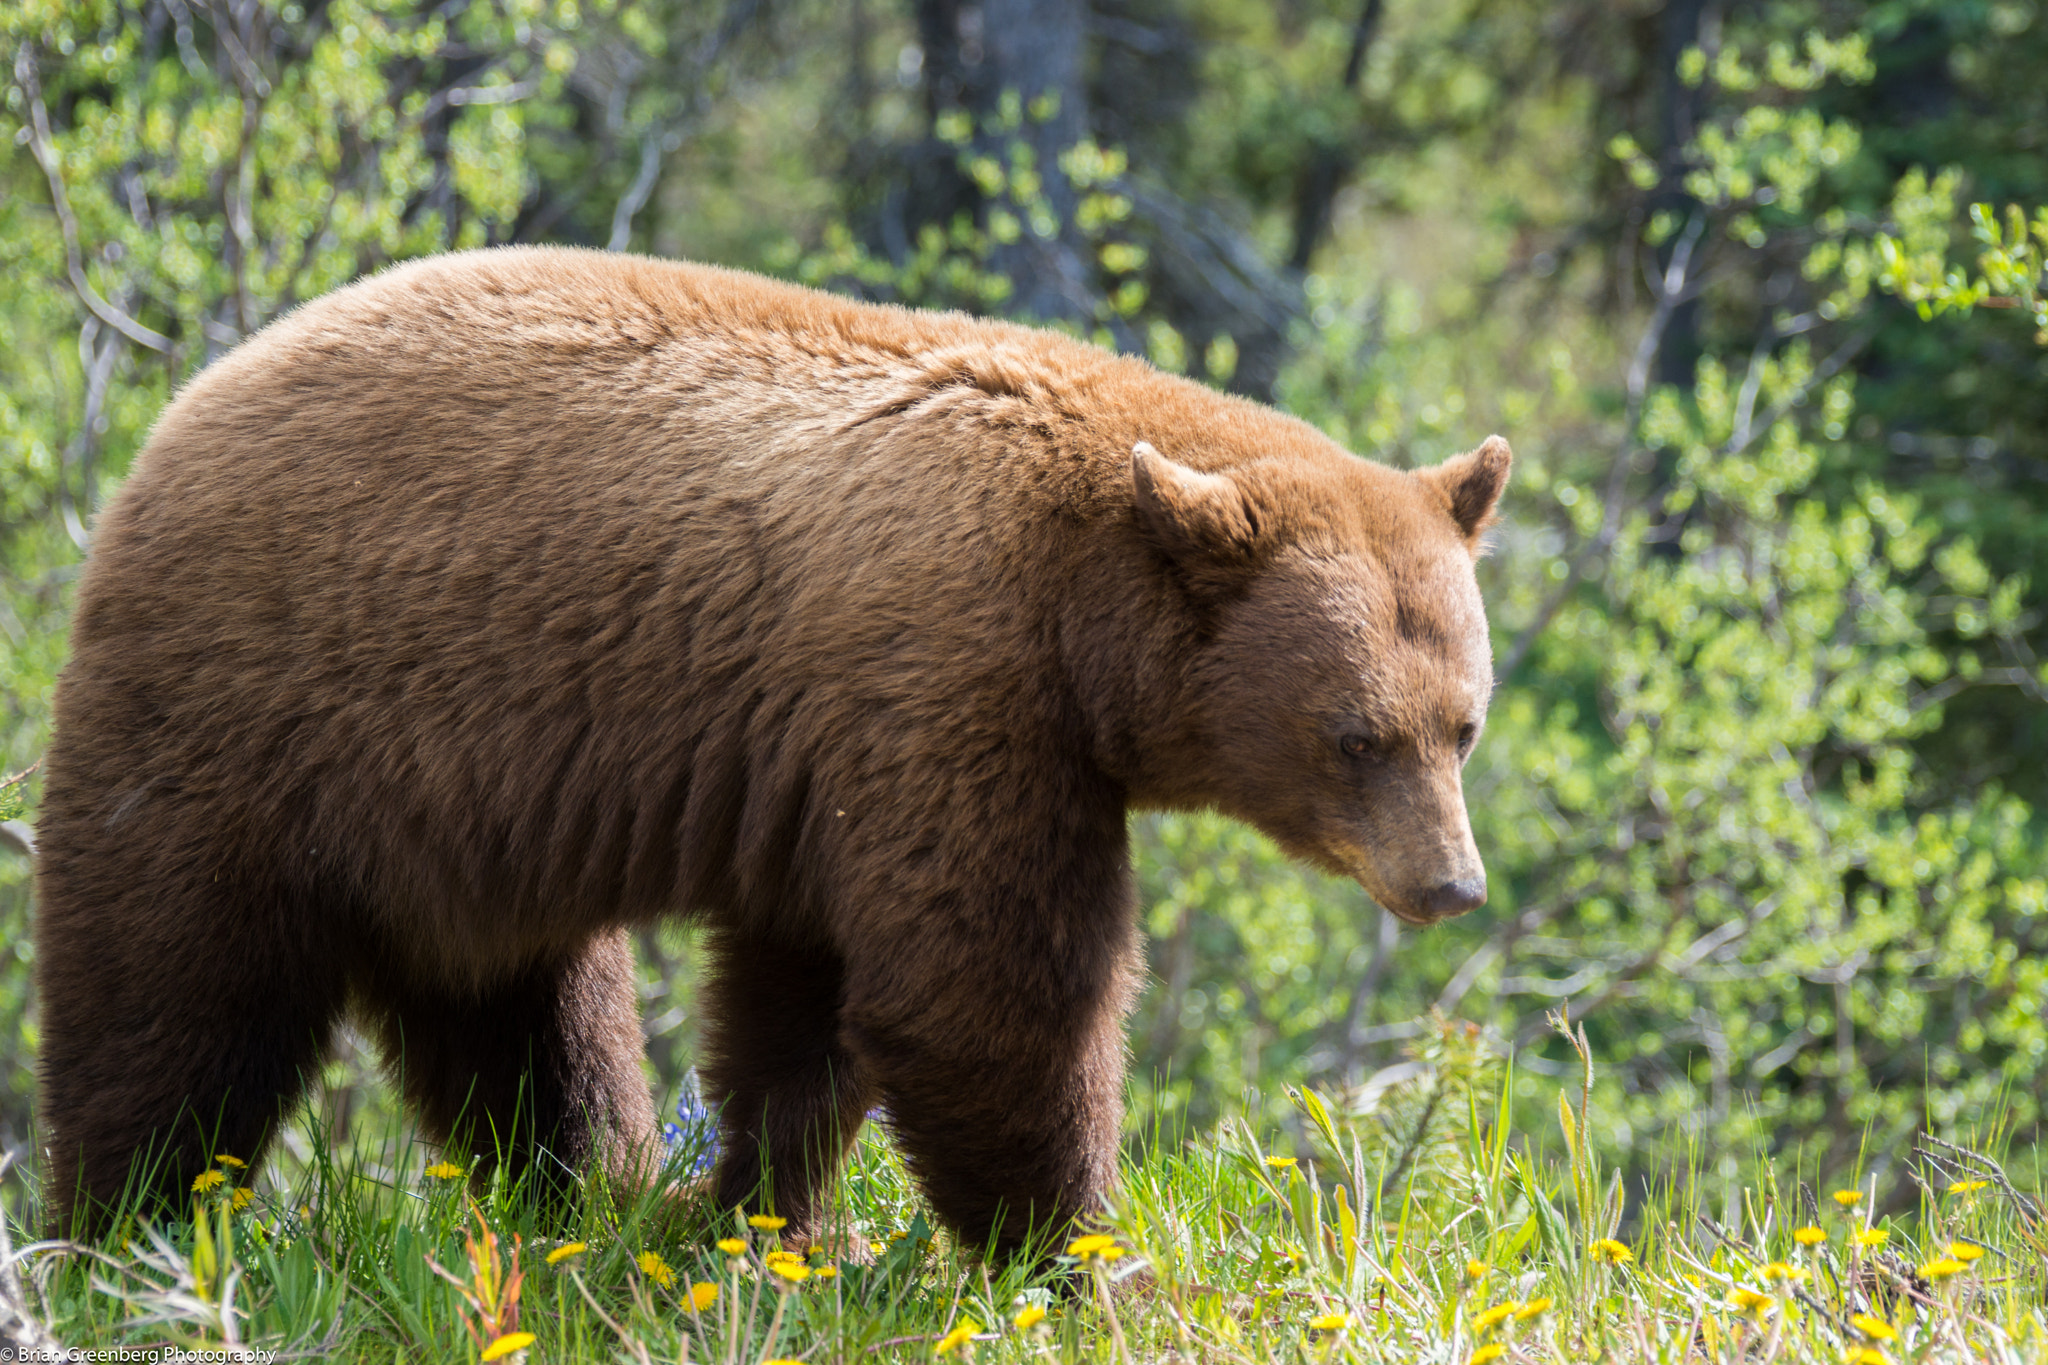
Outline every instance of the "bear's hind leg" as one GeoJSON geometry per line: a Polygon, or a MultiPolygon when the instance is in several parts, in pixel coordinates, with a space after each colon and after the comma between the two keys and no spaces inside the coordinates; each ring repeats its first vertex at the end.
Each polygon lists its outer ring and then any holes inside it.
{"type": "Polygon", "coordinates": [[[379,980],[366,992],[368,1009],[386,1059],[431,1139],[505,1161],[514,1177],[531,1173],[550,1199],[567,1194],[586,1170],[599,1163],[624,1185],[650,1182],[659,1166],[653,1108],[640,1063],[644,1054],[632,946],[626,930],[599,933],[575,954],[540,964],[475,996],[379,980]]]}
{"type": "Polygon", "coordinates": [[[194,1182],[225,1154],[256,1168],[281,1117],[297,1104],[328,1045],[344,999],[342,975],[322,946],[294,939],[291,927],[309,922],[285,896],[237,892],[212,879],[182,888],[160,869],[106,863],[83,869],[63,834],[50,829],[38,875],[37,975],[41,1015],[40,1122],[48,1158],[48,1209],[57,1234],[94,1236],[109,1231],[111,1213],[129,1196],[146,1217],[189,1213],[194,1182]]]}
{"type": "Polygon", "coordinates": [[[871,1103],[871,1089],[838,1040],[844,969],[837,955],[721,932],[710,936],[711,961],[704,986],[706,1095],[720,1110],[722,1152],[714,1181],[719,1210],[772,1211],[786,1220],[781,1236],[785,1246],[809,1246],[819,1237],[831,1186],[871,1103]]]}

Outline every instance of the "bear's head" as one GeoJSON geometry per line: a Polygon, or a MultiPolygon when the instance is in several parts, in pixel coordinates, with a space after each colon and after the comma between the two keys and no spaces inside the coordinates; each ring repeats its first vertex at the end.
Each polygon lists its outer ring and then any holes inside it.
{"type": "Polygon", "coordinates": [[[1512,462],[1506,441],[1493,436],[1478,449],[1414,474],[1350,458],[1260,461],[1222,473],[1198,473],[1141,442],[1132,455],[1133,498],[1139,523],[1173,565],[1196,622],[1197,645],[1182,682],[1171,771],[1159,772],[1174,804],[1211,805],[1264,831],[1292,855],[1360,882],[1377,901],[1408,924],[1425,924],[1472,910],[1486,899],[1485,871],[1471,834],[1460,773],[1483,727],[1493,682],[1489,633],[1472,567],[1512,462]]]}

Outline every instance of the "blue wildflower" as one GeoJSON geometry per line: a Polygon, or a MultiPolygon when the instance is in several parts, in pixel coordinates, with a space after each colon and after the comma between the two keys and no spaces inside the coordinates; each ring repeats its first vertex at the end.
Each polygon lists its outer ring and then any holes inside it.
{"type": "Polygon", "coordinates": [[[675,1109],[676,1122],[663,1124],[663,1139],[692,1176],[706,1175],[714,1168],[718,1155],[718,1109],[703,1100],[696,1071],[692,1069],[685,1075],[675,1109]]]}

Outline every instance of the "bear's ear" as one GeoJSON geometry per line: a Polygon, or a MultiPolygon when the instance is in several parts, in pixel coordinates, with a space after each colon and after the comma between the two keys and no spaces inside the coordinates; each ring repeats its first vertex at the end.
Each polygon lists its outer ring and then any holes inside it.
{"type": "Polygon", "coordinates": [[[1512,457],[1507,441],[1493,434],[1476,450],[1453,457],[1434,468],[1422,471],[1420,476],[1444,498],[1451,516],[1470,546],[1476,553],[1480,534],[1495,521],[1496,508],[1509,474],[1512,457]]]}
{"type": "Polygon", "coordinates": [[[1196,471],[1165,457],[1147,442],[1138,442],[1131,451],[1131,470],[1134,505],[1139,521],[1157,544],[1187,569],[1213,569],[1248,565],[1254,559],[1259,537],[1259,520],[1243,491],[1229,476],[1196,471]]]}

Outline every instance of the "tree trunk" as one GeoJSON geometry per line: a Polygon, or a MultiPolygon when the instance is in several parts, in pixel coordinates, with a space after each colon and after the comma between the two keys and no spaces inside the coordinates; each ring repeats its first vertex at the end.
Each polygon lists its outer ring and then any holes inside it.
{"type": "MultiPolygon", "coordinates": [[[[1009,312],[1038,321],[1067,320],[1087,325],[1095,322],[1097,295],[1084,243],[1074,223],[1077,195],[1059,166],[1059,154],[1087,136],[1089,127],[1083,76],[1087,17],[1081,0],[917,0],[916,17],[925,55],[923,72],[927,112],[934,121],[951,109],[965,110],[974,120],[973,150],[1015,168],[1020,145],[1040,179],[1040,191],[1055,229],[1043,238],[1028,226],[1016,241],[996,247],[992,263],[1016,289],[1009,312]],[[1000,126],[1005,94],[1014,95],[1024,115],[1014,130],[1000,126]]],[[[955,203],[974,209],[985,224],[987,206],[971,182],[956,176],[955,203]]]]}

